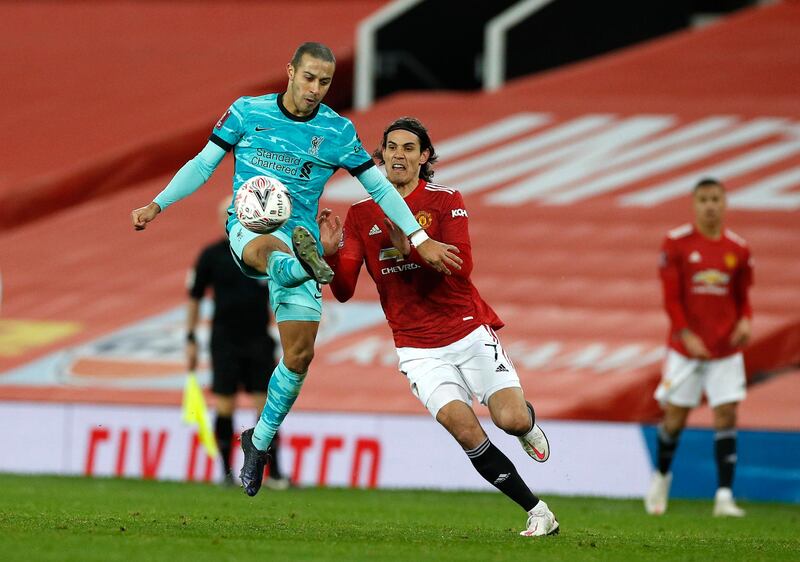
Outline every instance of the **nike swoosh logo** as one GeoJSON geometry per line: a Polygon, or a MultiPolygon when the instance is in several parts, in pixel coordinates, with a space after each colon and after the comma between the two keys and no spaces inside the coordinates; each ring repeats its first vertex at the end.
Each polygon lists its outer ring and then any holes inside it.
{"type": "Polygon", "coordinates": [[[537,458],[541,460],[544,459],[545,455],[545,454],[539,451],[534,447],[532,447],[532,449],[537,458]]]}
{"type": "Polygon", "coordinates": [[[264,127],[256,126],[255,129],[256,132],[261,132],[271,130],[274,128],[268,127],[264,127]]]}

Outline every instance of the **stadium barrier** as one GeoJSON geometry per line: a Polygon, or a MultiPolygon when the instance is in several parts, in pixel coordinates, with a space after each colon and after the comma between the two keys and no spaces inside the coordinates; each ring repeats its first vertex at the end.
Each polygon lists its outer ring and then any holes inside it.
{"type": "MultiPolygon", "coordinates": [[[[5,453],[0,460],[0,471],[187,481],[220,481],[220,463],[210,460],[201,449],[194,429],[182,423],[179,407],[56,403],[0,402],[0,424],[5,453]],[[51,431],[44,440],[40,420],[47,420],[51,431]]],[[[457,490],[492,490],[476,473],[459,447],[446,432],[426,415],[396,415],[310,412],[291,412],[282,427],[281,469],[301,486],[320,486],[457,490]]],[[[503,434],[484,418],[483,423],[491,439],[512,459],[523,477],[538,494],[641,497],[647,488],[652,464],[648,445],[655,439],[652,428],[629,423],[542,421],[552,446],[552,456],[545,465],[531,462],[514,437],[503,434]]],[[[736,493],[740,498],[800,503],[800,433],[742,431],[736,493]]],[[[707,431],[687,430],[676,460],[675,497],[710,497],[714,490],[712,440],[707,431]]],[[[239,411],[234,426],[239,431],[253,424],[254,411],[239,411]]],[[[237,447],[233,464],[237,473],[243,459],[237,447]]]]}

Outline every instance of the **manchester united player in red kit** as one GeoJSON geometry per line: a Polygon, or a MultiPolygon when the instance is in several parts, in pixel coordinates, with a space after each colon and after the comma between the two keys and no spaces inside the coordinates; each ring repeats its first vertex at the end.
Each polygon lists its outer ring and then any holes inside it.
{"type": "Polygon", "coordinates": [[[658,469],[654,474],[644,505],[649,514],[662,514],[666,509],[671,477],[669,470],[679,437],[691,409],[699,404],[704,392],[714,414],[715,450],[719,486],[715,498],[714,515],[741,517],[745,512],[735,504],[731,490],[736,460],[736,416],[738,403],[744,399],[746,382],[741,350],[750,337],[752,313],[747,292],[752,283],[752,264],[749,247],[742,238],[724,227],[725,188],[718,180],[704,178],[695,187],[693,193],[695,223],[678,227],[669,232],[663,244],[660,267],[665,306],[671,325],[662,380],[654,395],[666,412],[658,431],[658,469]]]}
{"type": "Polygon", "coordinates": [[[353,295],[362,263],[376,284],[382,306],[393,335],[399,359],[399,368],[408,379],[413,393],[460,444],[479,474],[528,512],[528,522],[522,536],[550,535],[559,532],[559,523],[544,501],[535,496],[523,481],[511,461],[489,441],[471,407],[473,396],[488,407],[493,421],[502,430],[518,437],[525,450],[535,461],[544,462],[550,456],[547,438],[535,422],[534,408],[525,400],[517,374],[495,333],[504,324],[469,281],[473,265],[468,228],[468,214],[459,191],[431,183],[436,154],[426,129],[416,118],[400,118],[384,130],[381,146],[373,155],[385,165],[388,179],[398,190],[428,235],[457,247],[463,264],[448,277],[427,265],[403,235],[371,200],[363,200],[350,207],[343,229],[340,220],[325,209],[320,216],[320,237],[328,263],[336,273],[330,286],[337,300],[344,302],[353,295]]]}

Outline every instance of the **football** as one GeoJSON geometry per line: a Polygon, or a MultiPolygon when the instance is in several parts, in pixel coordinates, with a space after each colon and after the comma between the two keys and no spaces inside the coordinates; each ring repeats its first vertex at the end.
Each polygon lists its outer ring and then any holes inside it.
{"type": "Polygon", "coordinates": [[[268,176],[256,176],[249,179],[239,187],[236,194],[234,205],[237,218],[244,227],[253,232],[261,234],[266,234],[274,231],[286,223],[291,214],[292,208],[290,195],[283,183],[276,179],[268,176]]]}

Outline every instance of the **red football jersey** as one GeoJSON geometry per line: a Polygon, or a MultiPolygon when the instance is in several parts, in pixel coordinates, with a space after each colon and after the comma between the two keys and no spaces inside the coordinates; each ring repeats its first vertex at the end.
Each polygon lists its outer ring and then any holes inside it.
{"type": "Polygon", "coordinates": [[[677,332],[687,327],[702,339],[713,358],[722,358],[740,350],[730,345],[729,339],[736,323],[743,317],[751,317],[752,313],[747,292],[752,282],[752,263],[749,248],[742,238],[726,229],[718,240],[712,240],[703,235],[692,225],[688,224],[670,231],[663,243],[660,267],[664,296],[664,304],[672,324],[668,340],[669,346],[684,355],[689,356],[677,332]]]}
{"type": "Polygon", "coordinates": [[[353,295],[362,263],[376,283],[382,307],[394,336],[395,346],[400,347],[432,348],[444,346],[459,340],[484,323],[496,330],[503,326],[502,321],[481,297],[471,281],[472,261],[467,212],[461,194],[455,190],[420,180],[419,184],[404,200],[430,238],[456,246],[460,251],[459,256],[463,261],[461,270],[455,270],[448,276],[436,271],[423,260],[415,249],[404,259],[392,244],[384,220],[385,214],[371,198],[353,204],[345,219],[343,240],[338,253],[326,259],[336,273],[330,286],[336,298],[343,303],[353,295]]]}

